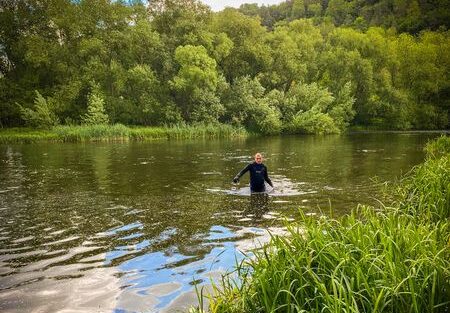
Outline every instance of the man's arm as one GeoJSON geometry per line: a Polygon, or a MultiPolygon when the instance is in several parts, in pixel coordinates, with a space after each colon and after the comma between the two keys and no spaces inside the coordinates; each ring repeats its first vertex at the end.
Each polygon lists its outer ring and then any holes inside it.
{"type": "Polygon", "coordinates": [[[264,175],[264,179],[273,189],[273,185],[272,182],[268,176],[268,171],[266,166],[265,168],[264,175]]]}
{"type": "Polygon", "coordinates": [[[246,173],[250,168],[250,164],[249,164],[234,177],[233,182],[235,183],[239,182],[240,177],[246,173]]]}

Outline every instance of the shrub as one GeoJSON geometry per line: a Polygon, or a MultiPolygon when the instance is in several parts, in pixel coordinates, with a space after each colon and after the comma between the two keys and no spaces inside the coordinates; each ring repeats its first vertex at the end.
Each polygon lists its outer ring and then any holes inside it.
{"type": "Polygon", "coordinates": [[[309,110],[309,111],[297,113],[294,117],[292,121],[285,128],[286,132],[291,133],[318,134],[333,134],[340,133],[339,128],[335,124],[332,118],[328,114],[309,110]]]}
{"type": "Polygon", "coordinates": [[[99,92],[97,87],[94,87],[88,97],[88,111],[83,117],[82,115],[82,120],[84,124],[91,125],[108,124],[109,120],[109,116],[105,113],[104,104],[104,100],[101,96],[99,92]]]}
{"type": "Polygon", "coordinates": [[[36,96],[34,102],[34,109],[26,108],[19,105],[22,119],[24,120],[27,126],[44,129],[48,129],[54,126],[59,124],[59,119],[55,114],[53,105],[51,99],[47,98],[46,100],[36,89],[36,96]]]}

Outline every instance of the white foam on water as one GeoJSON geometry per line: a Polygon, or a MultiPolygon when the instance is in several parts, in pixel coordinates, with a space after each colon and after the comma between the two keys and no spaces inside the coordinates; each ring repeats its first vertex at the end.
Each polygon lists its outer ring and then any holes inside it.
{"type": "MultiPolygon", "coordinates": [[[[305,190],[307,184],[304,182],[293,182],[288,178],[284,176],[280,175],[274,175],[273,181],[274,189],[266,183],[266,193],[270,195],[275,197],[294,196],[304,195],[317,193],[317,190],[305,190]],[[299,187],[302,186],[302,188],[299,187]]],[[[207,191],[217,193],[221,193],[230,195],[247,196],[251,195],[250,187],[248,186],[238,188],[234,186],[229,189],[224,189],[217,187],[209,188],[205,190],[207,191]]],[[[283,201],[282,199],[277,201],[283,201]]]]}

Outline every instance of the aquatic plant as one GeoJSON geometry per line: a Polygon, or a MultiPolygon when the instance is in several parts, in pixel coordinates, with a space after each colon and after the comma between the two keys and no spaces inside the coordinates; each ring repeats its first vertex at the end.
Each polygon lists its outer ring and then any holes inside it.
{"type": "Polygon", "coordinates": [[[50,130],[35,130],[22,128],[8,129],[0,131],[0,143],[9,143],[45,141],[77,142],[96,141],[137,141],[161,139],[226,138],[246,137],[248,135],[247,131],[243,128],[234,127],[230,125],[218,124],[179,125],[162,127],[129,127],[119,124],[112,125],[102,124],[92,125],[58,126],[50,130]]]}
{"type": "Polygon", "coordinates": [[[58,139],[64,142],[72,142],[95,141],[127,141],[129,138],[130,129],[124,125],[118,124],[113,125],[101,124],[95,125],[67,126],[59,126],[54,128],[53,130],[57,136],[58,139]]]}
{"type": "Polygon", "coordinates": [[[57,136],[54,132],[47,130],[43,130],[24,128],[10,128],[8,129],[4,129],[0,130],[0,143],[31,143],[39,141],[52,141],[57,140],[57,136]]]}

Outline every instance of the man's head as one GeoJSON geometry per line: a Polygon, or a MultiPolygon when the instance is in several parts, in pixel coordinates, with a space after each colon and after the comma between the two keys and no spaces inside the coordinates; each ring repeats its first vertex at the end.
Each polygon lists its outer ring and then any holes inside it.
{"type": "Polygon", "coordinates": [[[261,164],[263,160],[261,153],[256,153],[254,157],[254,159],[257,164],[261,164]]]}

